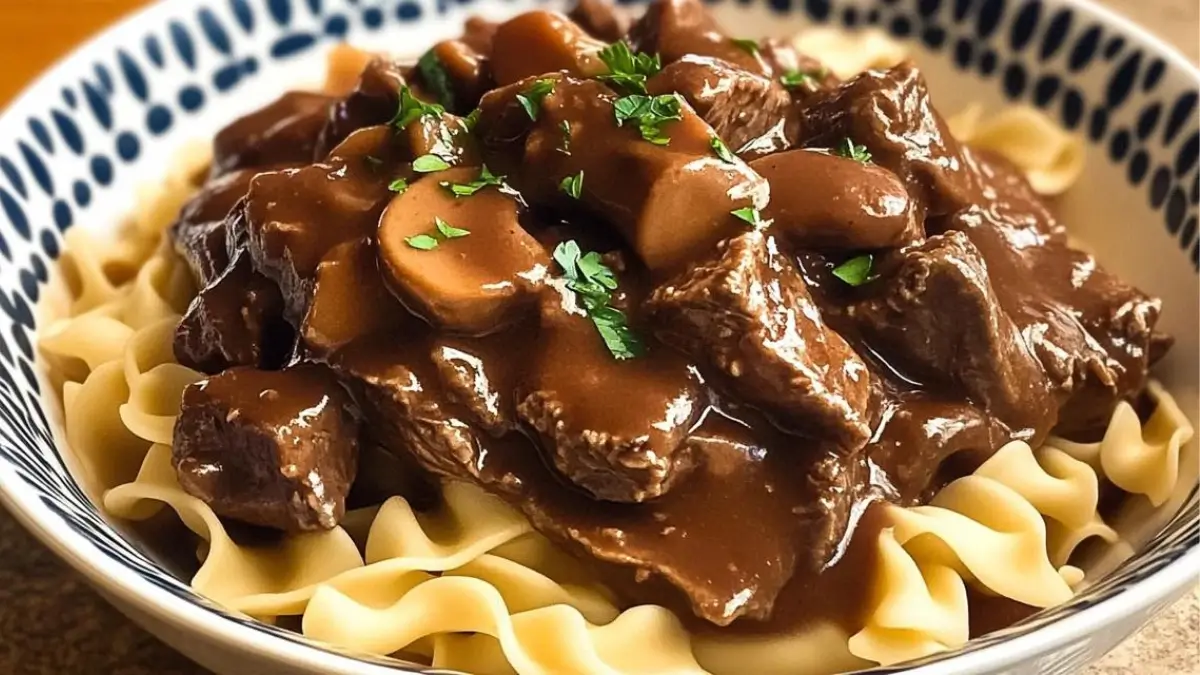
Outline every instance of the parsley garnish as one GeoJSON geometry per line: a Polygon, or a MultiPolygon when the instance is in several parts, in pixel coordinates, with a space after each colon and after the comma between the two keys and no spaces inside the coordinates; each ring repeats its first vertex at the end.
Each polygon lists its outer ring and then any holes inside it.
{"type": "Polygon", "coordinates": [[[569,196],[575,199],[580,199],[584,176],[583,170],[580,170],[577,174],[565,177],[560,183],[560,190],[569,196]]]}
{"type": "Polygon", "coordinates": [[[803,72],[798,70],[788,70],[779,78],[782,85],[788,88],[794,88],[802,86],[815,87],[816,81],[813,75],[807,72],[803,72]]]}
{"type": "Polygon", "coordinates": [[[434,94],[443,108],[453,108],[455,100],[452,81],[433,49],[429,50],[418,59],[417,68],[426,87],[434,94]]]}
{"type": "Polygon", "coordinates": [[[850,286],[857,287],[871,280],[871,273],[873,257],[870,253],[852,258],[833,268],[832,274],[836,277],[850,286]]]}
{"type": "Polygon", "coordinates": [[[471,231],[452,226],[439,217],[435,217],[435,228],[428,233],[419,234],[406,238],[405,242],[412,248],[425,251],[436,249],[442,240],[446,240],[464,237],[469,235],[471,231]]]}
{"type": "Polygon", "coordinates": [[[415,159],[412,164],[413,170],[420,173],[427,173],[441,171],[451,168],[450,166],[444,159],[433,154],[426,154],[415,159]]]}
{"type": "Polygon", "coordinates": [[[407,86],[402,85],[400,89],[398,111],[389,123],[401,131],[413,122],[425,116],[441,117],[445,110],[440,104],[428,104],[415,97],[407,86]]]}
{"type": "Polygon", "coordinates": [[[752,56],[757,56],[759,49],[759,45],[756,40],[750,39],[730,38],[730,42],[752,56]]]}
{"type": "Polygon", "coordinates": [[[563,138],[562,144],[559,149],[563,154],[570,155],[571,128],[570,123],[566,120],[562,120],[559,125],[562,132],[563,138]]]}
{"type": "Polygon", "coordinates": [[[504,176],[496,176],[492,174],[486,165],[482,164],[479,179],[463,184],[457,184],[446,181],[442,181],[440,185],[449,190],[457,197],[464,197],[471,196],[483,189],[490,186],[494,186],[499,187],[504,185],[504,176]]]}
{"type": "Polygon", "coordinates": [[[399,194],[401,194],[407,190],[408,184],[406,180],[402,178],[392,181],[388,186],[389,191],[399,194]]]}
{"type": "Polygon", "coordinates": [[[710,145],[718,158],[727,163],[736,163],[737,158],[730,150],[726,144],[718,136],[713,136],[710,140],[710,145]]]}
{"type": "Polygon", "coordinates": [[[609,69],[609,74],[598,77],[618,88],[637,94],[646,94],[646,80],[658,73],[662,69],[661,61],[658,55],[641,54],[633,52],[629,45],[623,41],[619,41],[601,50],[598,56],[609,69]]]}
{"type": "Polygon", "coordinates": [[[873,157],[864,145],[857,145],[848,137],[843,140],[836,150],[837,154],[843,157],[851,159],[863,163],[869,163],[873,157]]]}
{"type": "Polygon", "coordinates": [[[761,217],[759,211],[752,207],[746,207],[732,211],[731,214],[740,219],[753,226],[758,226],[761,222],[761,217]]]}
{"type": "Polygon", "coordinates": [[[480,108],[474,108],[463,120],[463,126],[469,131],[473,131],[478,122],[481,112],[480,108]]]}
{"type": "Polygon", "coordinates": [[[666,94],[658,96],[630,95],[614,100],[614,113],[618,127],[628,122],[635,122],[643,138],[648,141],[657,145],[667,145],[671,141],[663,132],[662,128],[668,121],[681,120],[681,105],[679,97],[674,94],[666,94]]]}
{"type": "Polygon", "coordinates": [[[523,94],[518,94],[516,97],[532,121],[537,120],[542,100],[553,91],[555,83],[553,79],[539,79],[532,84],[523,94]]]}
{"type": "Polygon", "coordinates": [[[562,269],[569,288],[576,293],[577,299],[589,316],[613,357],[619,360],[634,358],[644,353],[644,347],[640,340],[629,328],[626,317],[623,312],[611,306],[612,292],[618,285],[615,275],[603,262],[600,254],[592,251],[583,256],[578,245],[573,239],[558,244],[553,253],[554,259],[562,269]]]}

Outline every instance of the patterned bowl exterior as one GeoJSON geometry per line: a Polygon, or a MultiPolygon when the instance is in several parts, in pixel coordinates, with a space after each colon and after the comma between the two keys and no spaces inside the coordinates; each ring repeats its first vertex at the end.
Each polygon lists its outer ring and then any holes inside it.
{"type": "MultiPolygon", "coordinates": [[[[246,98],[264,101],[284,86],[263,75],[277,65],[313,56],[318,47],[343,39],[379,43],[382,35],[415,37],[418,49],[474,11],[501,17],[524,8],[525,0],[212,0],[165,1],[124,21],[54,68],[0,117],[0,471],[0,498],[27,527],[139,622],[192,657],[224,672],[435,673],[329,649],[288,631],[230,614],[196,594],[114,530],[71,478],[55,446],[61,437],[35,364],[35,306],[62,247],[62,233],[94,212],[119,213],[111,205],[129,197],[110,188],[119,174],[163,165],[168,155],[159,149],[188,136],[189,120],[215,108],[246,109],[246,98]]],[[[918,42],[967,76],[986,81],[1009,99],[1031,103],[1089,138],[1092,160],[1125,167],[1129,198],[1146,199],[1180,249],[1178,264],[1200,267],[1197,217],[1200,188],[1197,71],[1185,59],[1125,20],[1079,0],[771,0],[763,10],[792,22],[881,27],[902,40],[918,42]]],[[[1177,517],[1139,554],[1072,602],[1044,612],[1028,623],[971,642],[965,649],[915,664],[869,672],[1067,674],[1098,658],[1186,591],[1200,570],[1197,492],[1193,490],[1177,517]]]]}

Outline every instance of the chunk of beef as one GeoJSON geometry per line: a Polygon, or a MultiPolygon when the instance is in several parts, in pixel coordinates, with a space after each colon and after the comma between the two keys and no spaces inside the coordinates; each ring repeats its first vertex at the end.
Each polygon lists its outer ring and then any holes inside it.
{"type": "Polygon", "coordinates": [[[173,462],[182,489],[206,503],[219,515],[252,524],[293,532],[326,529],[336,526],[344,513],[344,501],[356,471],[358,425],[349,409],[350,402],[328,370],[321,366],[303,365],[280,371],[232,369],[187,387],[174,431],[173,462]]]}
{"type": "Polygon", "coordinates": [[[707,406],[705,388],[684,360],[664,349],[645,358],[614,360],[589,318],[581,311],[563,311],[563,300],[548,301],[542,313],[542,329],[536,351],[540,356],[529,377],[528,388],[517,409],[522,420],[537,432],[554,466],[569,480],[602,501],[639,502],[661,497],[694,468],[695,458],[685,438],[707,406]]]}
{"type": "Polygon", "coordinates": [[[953,386],[1030,442],[1036,445],[1054,425],[1056,405],[1051,394],[1051,385],[1034,354],[998,300],[988,270],[977,249],[962,232],[950,232],[899,252],[884,264],[880,279],[864,286],[873,295],[849,307],[846,311],[860,324],[874,351],[923,382],[953,386]]]}
{"type": "Polygon", "coordinates": [[[243,249],[236,252],[232,263],[193,299],[175,332],[174,352],[178,363],[212,375],[234,366],[247,366],[267,369],[278,368],[286,361],[292,349],[293,337],[291,328],[283,318],[283,302],[278,286],[253,270],[248,253],[243,249]]]}
{"type": "Polygon", "coordinates": [[[629,33],[629,40],[637,51],[660,55],[664,64],[672,63],[689,55],[713,57],[755,74],[771,77],[776,75],[758,48],[748,49],[740,42],[725,35],[701,0],[656,0],[647,7],[646,13],[634,24],[629,33]]]}
{"type": "Polygon", "coordinates": [[[916,241],[924,234],[919,216],[902,182],[891,172],[879,166],[821,152],[798,149],[770,155],[753,161],[749,165],[772,185],[772,199],[761,216],[772,223],[772,231],[798,249],[851,250],[878,249],[897,247],[916,241]]]}
{"type": "Polygon", "coordinates": [[[248,192],[250,181],[258,171],[253,168],[231,172],[208,181],[203,188],[185,203],[176,222],[170,228],[170,238],[175,250],[191,269],[194,280],[202,287],[210,283],[223,272],[229,263],[229,258],[226,242],[225,220],[229,213],[248,192]]]}
{"type": "Polygon", "coordinates": [[[734,67],[715,58],[689,55],[668,65],[646,83],[649,94],[656,95],[678,92],[685,98],[695,111],[732,150],[739,150],[763,136],[772,135],[785,140],[791,101],[788,92],[776,81],[734,67]]]}
{"type": "Polygon", "coordinates": [[[975,194],[973,186],[964,184],[968,177],[964,171],[960,148],[933,107],[924,78],[912,62],[905,62],[887,71],[867,71],[815,99],[801,110],[796,144],[808,147],[837,148],[848,139],[865,146],[872,156],[871,161],[894,172],[904,180],[912,198],[931,216],[950,213],[972,202],[975,194]]]}
{"type": "Polygon", "coordinates": [[[646,141],[633,123],[618,127],[613,123],[615,94],[601,83],[553,75],[554,89],[542,99],[537,121],[531,121],[516,97],[533,83],[529,81],[491,91],[482,102],[477,131],[488,166],[505,171],[531,204],[581,205],[617,230],[651,270],[678,268],[696,256],[706,255],[720,240],[744,230],[746,224],[730,213],[740,208],[766,206],[769,186],[740,160],[727,162],[715,157],[712,147],[713,131],[685,102],[680,102],[680,120],[662,125],[661,132],[671,140],[666,146],[646,141]],[[578,201],[564,194],[559,187],[564,179],[581,173],[585,176],[578,201]]]}
{"type": "Polygon", "coordinates": [[[867,416],[869,374],[864,363],[837,333],[826,326],[799,273],[778,251],[773,239],[758,230],[721,242],[716,254],[653,291],[644,308],[660,337],[722,374],[729,388],[743,400],[768,412],[778,424],[813,438],[832,441],[849,453],[861,448],[870,435],[867,416]]]}
{"type": "Polygon", "coordinates": [[[573,21],[594,38],[607,42],[615,42],[622,39],[629,30],[631,23],[630,17],[607,0],[579,0],[568,16],[573,21]]]}
{"type": "Polygon", "coordinates": [[[519,15],[499,25],[493,38],[492,71],[497,85],[509,85],[531,77],[563,71],[575,76],[588,77],[608,72],[598,55],[606,44],[590,36],[581,28],[562,14],[545,10],[533,10],[519,15]]]}
{"type": "Polygon", "coordinates": [[[832,71],[819,60],[809,55],[797,52],[789,41],[776,38],[768,38],[760,41],[759,46],[760,57],[769,65],[778,79],[786,76],[789,83],[788,88],[797,102],[806,102],[817,93],[831,89],[839,85],[841,81],[832,71]]]}
{"type": "Polygon", "coordinates": [[[316,145],[308,159],[320,159],[356,130],[387,123],[396,115],[399,105],[399,94],[401,87],[407,84],[406,69],[398,62],[382,57],[378,57],[371,60],[361,73],[354,91],[330,106],[316,145]]]}
{"type": "Polygon", "coordinates": [[[511,190],[488,186],[467,198],[457,197],[443,185],[469,184],[482,176],[479,169],[460,168],[438,173],[435,179],[419,180],[391,202],[379,222],[379,263],[389,289],[413,312],[437,327],[466,334],[480,335],[492,332],[520,318],[523,307],[530,307],[549,265],[549,255],[519,224],[519,205],[511,190]],[[418,245],[418,236],[426,241],[418,245]]]}
{"type": "Polygon", "coordinates": [[[446,336],[435,339],[430,351],[430,357],[436,369],[440,383],[448,398],[462,408],[466,417],[475,425],[497,438],[517,430],[515,392],[504,384],[513,382],[524,364],[521,360],[512,358],[509,346],[513,343],[502,335],[484,339],[465,339],[446,336]]]}
{"type": "Polygon", "coordinates": [[[305,163],[311,161],[318,138],[334,99],[322,94],[303,92],[289,92],[270,105],[240,119],[221,130],[215,137],[212,170],[214,176],[239,169],[261,167],[277,164],[305,163]]]}

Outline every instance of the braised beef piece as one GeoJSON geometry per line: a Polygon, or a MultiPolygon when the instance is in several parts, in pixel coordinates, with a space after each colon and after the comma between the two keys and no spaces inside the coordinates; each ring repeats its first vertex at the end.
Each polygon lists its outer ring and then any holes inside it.
{"type": "Polygon", "coordinates": [[[609,71],[599,57],[599,52],[608,45],[587,34],[582,28],[560,13],[544,10],[533,10],[519,15],[499,25],[493,37],[491,66],[496,84],[503,86],[546,74],[562,72],[578,77],[592,77],[609,71]]]}
{"type": "Polygon", "coordinates": [[[516,406],[516,392],[505,386],[516,378],[523,363],[518,359],[494,357],[499,353],[504,353],[509,342],[500,336],[481,341],[448,336],[434,339],[430,351],[430,357],[436,369],[439,382],[449,400],[461,407],[464,415],[470,422],[491,435],[498,438],[518,429],[516,406]]]}
{"type": "Polygon", "coordinates": [[[197,294],[179,323],[174,336],[174,354],[179,363],[208,374],[216,374],[231,367],[242,366],[270,369],[281,367],[290,355],[293,342],[293,332],[283,317],[283,302],[278,286],[254,271],[247,250],[236,251],[232,261],[221,274],[197,294]]]}
{"type": "Polygon", "coordinates": [[[306,163],[312,160],[315,146],[334,99],[322,94],[302,92],[289,92],[270,105],[238,120],[221,130],[214,139],[212,171],[214,176],[243,168],[263,167],[274,164],[306,163]]]}
{"type": "Polygon", "coordinates": [[[879,278],[861,287],[870,295],[845,310],[859,324],[873,351],[904,370],[909,378],[938,388],[957,390],[1011,428],[1021,438],[1037,445],[1054,425],[1056,408],[1048,378],[1020,331],[998,301],[992,278],[978,250],[962,232],[947,232],[888,256],[879,267],[879,278]]]}
{"type": "Polygon", "coordinates": [[[842,82],[832,71],[819,60],[811,55],[799,53],[788,41],[777,38],[767,38],[760,41],[758,47],[760,56],[770,67],[780,81],[787,80],[787,85],[795,100],[803,102],[815,94],[838,86],[842,82]]]}
{"type": "Polygon", "coordinates": [[[622,39],[628,32],[631,24],[631,20],[628,14],[620,10],[607,0],[579,0],[567,17],[573,21],[593,37],[606,42],[615,42],[622,39]]]}
{"type": "Polygon", "coordinates": [[[975,186],[967,181],[957,142],[951,137],[941,116],[934,110],[924,78],[912,62],[906,62],[886,71],[866,71],[839,86],[816,97],[800,110],[795,144],[810,147],[837,149],[843,146],[847,139],[866,148],[871,153],[871,161],[895,173],[903,179],[913,199],[931,216],[950,213],[972,202],[975,196],[975,186]]]}
{"type": "Polygon", "coordinates": [[[920,216],[904,185],[895,174],[872,163],[865,163],[819,151],[797,149],[778,153],[751,161],[749,165],[772,185],[772,199],[761,215],[764,220],[771,222],[771,231],[786,241],[793,249],[833,251],[842,250],[855,251],[899,247],[919,240],[924,234],[920,216]]]}
{"type": "Polygon", "coordinates": [[[209,284],[224,271],[229,262],[226,238],[225,218],[247,192],[251,180],[258,171],[254,168],[230,172],[209,181],[185,203],[176,222],[172,225],[169,234],[175,250],[191,269],[194,280],[201,286],[209,284]]]}
{"type": "Polygon", "coordinates": [[[636,51],[659,55],[665,65],[689,56],[713,57],[755,74],[773,77],[777,75],[764,59],[755,40],[753,49],[743,40],[728,36],[722,31],[701,0],[656,0],[648,6],[644,15],[630,28],[629,41],[636,51]]]}
{"type": "Polygon", "coordinates": [[[777,249],[774,239],[758,230],[721,242],[716,254],[656,289],[645,304],[645,311],[661,339],[689,354],[722,375],[726,386],[739,398],[769,413],[778,424],[814,439],[831,441],[850,453],[861,448],[870,435],[868,409],[870,375],[864,363],[837,333],[825,326],[800,274],[777,249]]]}
{"type": "Polygon", "coordinates": [[[617,128],[613,121],[615,93],[600,82],[553,75],[541,79],[553,82],[553,90],[542,99],[537,121],[531,120],[517,97],[534,83],[529,80],[491,91],[483,98],[477,132],[488,165],[506,174],[531,204],[581,206],[617,230],[650,270],[672,270],[712,250],[716,243],[745,229],[745,223],[732,214],[734,210],[767,204],[768,184],[739,160],[717,161],[712,147],[713,131],[686,103],[680,103],[680,120],[664,124],[661,132],[671,140],[665,145],[647,142],[633,122],[617,128]],[[561,190],[562,180],[583,172],[585,177],[578,201],[561,190]]]}
{"type": "Polygon", "coordinates": [[[188,386],[176,421],[172,451],[175,469],[184,490],[207,504],[219,515],[252,524],[293,532],[326,529],[336,526],[344,513],[344,501],[356,471],[358,424],[351,413],[350,402],[326,367],[302,364],[279,372],[235,368],[188,386]]]}
{"type": "Polygon", "coordinates": [[[715,58],[688,55],[670,64],[647,82],[647,90],[652,96],[677,92],[683,96],[702,119],[709,124],[730,149],[736,151],[765,135],[772,134],[781,139],[787,139],[788,115],[791,109],[791,99],[786,90],[776,81],[734,67],[715,58]]]}
{"type": "Polygon", "coordinates": [[[370,61],[360,76],[355,90],[329,107],[327,117],[319,133],[318,140],[309,157],[310,160],[323,158],[354,131],[366,127],[386,124],[398,113],[400,88],[407,84],[406,69],[398,62],[382,57],[378,57],[370,61]]]}

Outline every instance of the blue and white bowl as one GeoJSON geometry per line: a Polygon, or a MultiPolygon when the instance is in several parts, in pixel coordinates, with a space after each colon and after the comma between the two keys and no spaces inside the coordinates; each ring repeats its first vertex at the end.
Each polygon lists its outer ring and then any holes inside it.
{"type": "MultiPolygon", "coordinates": [[[[530,0],[165,0],[111,28],[50,70],[0,117],[0,481],[0,498],[18,519],[136,622],[198,662],[221,674],[422,672],[386,660],[334,651],[293,633],[230,614],[204,599],[116,531],[75,483],[60,453],[63,436],[53,392],[36,364],[37,301],[55,272],[65,233],[72,226],[111,231],[134,208],[138,185],[155,182],[184,143],[210,137],[221,125],[290,89],[317,83],[324,49],[341,39],[392,51],[416,51],[456,32],[470,13],[499,18],[529,8],[530,0]]],[[[1084,0],[747,0],[718,7],[720,18],[738,35],[787,35],[811,24],[883,28],[910,46],[929,78],[939,108],[951,112],[975,100],[994,110],[1013,100],[1032,104],[1086,137],[1089,159],[1078,185],[1058,202],[1065,222],[1106,264],[1166,301],[1162,326],[1179,340],[1158,374],[1195,423],[1198,407],[1198,299],[1200,170],[1199,71],[1183,57],[1133,23],[1084,0]]],[[[1200,570],[1200,523],[1194,486],[1177,513],[1141,551],[1068,604],[1044,612],[1031,621],[970,643],[966,648],[909,667],[913,673],[1068,673],[1104,654],[1192,586],[1200,570]]]]}

